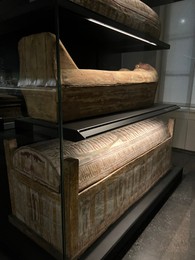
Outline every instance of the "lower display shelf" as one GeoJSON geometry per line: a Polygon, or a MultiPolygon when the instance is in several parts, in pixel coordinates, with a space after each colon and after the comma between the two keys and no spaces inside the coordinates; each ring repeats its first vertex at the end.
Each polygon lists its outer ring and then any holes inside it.
{"type": "MultiPolygon", "coordinates": [[[[134,111],[130,111],[92,118],[71,122],[63,123],[63,133],[64,139],[73,141],[77,141],[82,140],[101,133],[111,130],[146,119],[161,115],[178,109],[180,108],[176,105],[166,104],[155,104],[151,107],[134,111]]],[[[27,117],[23,117],[25,118],[20,118],[15,121],[15,127],[18,134],[22,133],[29,136],[32,140],[35,132],[40,134],[43,133],[47,133],[48,136],[55,138],[58,136],[58,124],[53,123],[27,117]]]]}
{"type": "MultiPolygon", "coordinates": [[[[124,215],[120,218],[89,248],[85,252],[79,259],[81,260],[100,259],[119,259],[123,256],[127,249],[129,249],[139,235],[149,222],[155,215],[174,190],[179,184],[182,180],[183,168],[175,166],[141,199],[133,206],[129,208],[124,215]]],[[[11,215],[9,217],[10,223],[46,251],[56,259],[62,259],[62,255],[34,233],[26,226],[11,215]]]]}

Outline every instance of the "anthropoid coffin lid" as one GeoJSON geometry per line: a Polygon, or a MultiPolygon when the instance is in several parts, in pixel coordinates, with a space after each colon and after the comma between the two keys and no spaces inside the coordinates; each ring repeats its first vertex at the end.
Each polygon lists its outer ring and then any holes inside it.
{"type": "Polygon", "coordinates": [[[92,11],[124,25],[134,30],[141,32],[147,36],[154,37],[155,39],[159,39],[161,30],[161,26],[159,17],[157,13],[145,3],[139,0],[95,0],[97,1],[91,0],[70,0],[70,1],[82,6],[92,11]]]}
{"type": "MultiPolygon", "coordinates": [[[[73,142],[65,140],[63,142],[63,155],[64,159],[69,158],[74,158],[79,160],[79,191],[81,191],[104,178],[118,169],[129,163],[152,149],[170,137],[167,122],[157,119],[149,119],[140,122],[122,127],[87,139],[76,142],[73,142]]],[[[21,173],[57,192],[60,192],[60,144],[58,138],[38,143],[21,147],[16,150],[13,156],[13,166],[21,173]]]]}

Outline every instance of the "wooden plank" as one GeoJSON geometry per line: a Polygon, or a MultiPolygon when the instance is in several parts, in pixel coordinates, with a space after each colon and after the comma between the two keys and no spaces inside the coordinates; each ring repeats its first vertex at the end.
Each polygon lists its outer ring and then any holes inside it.
{"type": "Polygon", "coordinates": [[[79,171],[79,161],[75,159],[69,158],[67,158],[64,162],[64,178],[62,178],[62,216],[64,223],[64,233],[63,231],[64,239],[64,246],[65,252],[67,259],[74,259],[75,254],[78,250],[78,238],[79,240],[78,233],[79,228],[78,213],[78,201],[79,181],[78,177],[79,171]]]}

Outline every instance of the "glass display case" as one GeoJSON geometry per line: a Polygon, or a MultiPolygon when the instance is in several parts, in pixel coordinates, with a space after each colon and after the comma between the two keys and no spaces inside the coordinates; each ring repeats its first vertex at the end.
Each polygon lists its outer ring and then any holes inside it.
{"type": "MultiPolygon", "coordinates": [[[[158,73],[152,65],[141,63],[137,64],[134,69],[122,68],[122,53],[169,50],[170,45],[160,40],[160,26],[157,13],[152,10],[156,1],[135,1],[135,6],[126,5],[124,1],[117,1],[121,4],[112,7],[110,1],[85,1],[64,1],[24,0],[12,1],[0,1],[0,105],[1,165],[0,169],[1,225],[1,243],[11,249],[18,258],[65,259],[83,259],[112,258],[121,252],[125,243],[132,240],[136,232],[159,207],[174,187],[181,181],[182,169],[171,164],[171,146],[174,124],[174,120],[163,121],[160,116],[180,108],[176,105],[159,103],[155,99],[158,86],[158,73]],[[106,242],[107,248],[103,246],[106,242]]],[[[166,4],[173,2],[168,0],[159,2],[166,4]]]]}

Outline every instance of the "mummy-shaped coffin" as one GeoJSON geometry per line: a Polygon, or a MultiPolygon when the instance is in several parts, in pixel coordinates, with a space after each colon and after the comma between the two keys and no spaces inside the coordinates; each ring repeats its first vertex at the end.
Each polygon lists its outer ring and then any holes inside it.
{"type": "Polygon", "coordinates": [[[74,259],[87,248],[114,222],[134,203],[146,193],[171,167],[171,144],[173,129],[173,121],[165,122],[158,119],[151,119],[121,128],[75,143],[65,140],[63,146],[64,160],[64,183],[61,183],[59,140],[52,140],[18,148],[14,140],[6,142],[6,154],[13,215],[34,233],[40,237],[59,252],[62,252],[61,197],[61,186],[65,192],[65,209],[66,215],[64,220],[67,228],[65,232],[67,259],[74,259]]]}
{"type": "Polygon", "coordinates": [[[91,0],[70,0],[70,1],[82,6],[110,19],[122,24],[132,29],[140,32],[147,36],[151,36],[158,39],[160,35],[160,23],[159,18],[156,12],[140,0],[95,0],[97,1],[91,0]]]}
{"type": "MultiPolygon", "coordinates": [[[[112,71],[84,69],[79,69],[74,62],[61,42],[59,43],[60,55],[60,64],[62,101],[63,121],[67,121],[118,112],[148,107],[153,105],[158,81],[157,71],[151,66],[147,64],[140,64],[136,66],[134,70],[116,71],[112,71]]],[[[56,39],[54,35],[50,33],[41,33],[22,38],[19,43],[20,69],[20,78],[18,84],[21,88],[26,101],[28,112],[30,117],[53,122],[57,122],[58,108],[58,96],[56,84],[57,75],[56,56],[56,39]]]]}

